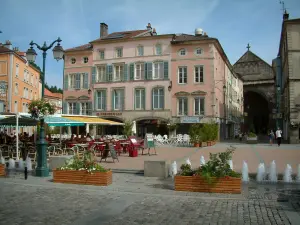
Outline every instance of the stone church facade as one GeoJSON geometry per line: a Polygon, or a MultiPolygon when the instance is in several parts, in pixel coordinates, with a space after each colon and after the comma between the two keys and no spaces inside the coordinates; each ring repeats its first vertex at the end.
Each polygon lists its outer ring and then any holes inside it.
{"type": "Polygon", "coordinates": [[[250,50],[250,46],[248,45],[248,49],[245,53],[233,66],[235,72],[240,76],[243,81],[244,97],[244,119],[243,132],[254,132],[263,135],[268,134],[270,129],[276,130],[276,116],[281,116],[276,114],[276,102],[275,87],[274,74],[271,66],[251,51],[250,50]]]}

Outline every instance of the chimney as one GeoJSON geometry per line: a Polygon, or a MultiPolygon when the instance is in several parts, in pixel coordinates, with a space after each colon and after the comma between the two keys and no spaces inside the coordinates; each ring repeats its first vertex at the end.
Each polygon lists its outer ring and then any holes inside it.
{"type": "Polygon", "coordinates": [[[147,27],[146,25],[147,30],[151,30],[152,28],[150,23],[148,23],[147,27]]]}
{"type": "Polygon", "coordinates": [[[289,19],[289,15],[285,9],[285,11],[283,15],[283,19],[284,21],[289,19]]]}
{"type": "Polygon", "coordinates": [[[12,50],[12,43],[8,40],[7,39],[4,45],[5,47],[11,50],[12,50]]]}
{"type": "Polygon", "coordinates": [[[108,25],[104,23],[100,23],[100,38],[104,37],[108,35],[108,25]]]}
{"type": "Polygon", "coordinates": [[[156,30],[154,27],[152,33],[153,35],[157,35],[156,30]]]}
{"type": "Polygon", "coordinates": [[[18,52],[19,52],[19,48],[18,47],[14,47],[13,50],[13,51],[18,52]]]}

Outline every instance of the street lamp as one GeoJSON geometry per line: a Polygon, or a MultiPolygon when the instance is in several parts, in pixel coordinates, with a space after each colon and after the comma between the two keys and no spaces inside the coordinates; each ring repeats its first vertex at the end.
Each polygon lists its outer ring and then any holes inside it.
{"type": "Polygon", "coordinates": [[[224,83],[223,87],[224,99],[224,120],[223,133],[223,137],[225,141],[226,137],[226,86],[224,83]]]}
{"type": "MultiPolygon", "coordinates": [[[[48,46],[47,45],[45,41],[42,47],[32,41],[31,40],[30,45],[31,47],[27,50],[26,55],[26,57],[29,62],[34,62],[36,58],[37,54],[33,47],[35,45],[39,50],[43,51],[43,63],[42,90],[42,99],[44,98],[45,74],[45,66],[47,51],[52,48],[55,43],[57,43],[58,44],[54,47],[53,52],[54,59],[59,60],[63,58],[64,53],[63,48],[59,45],[62,40],[58,37],[59,38],[54,41],[48,46]]],[[[40,138],[38,142],[37,143],[38,146],[37,151],[37,159],[36,176],[42,177],[46,177],[49,176],[49,171],[47,167],[47,143],[45,139],[44,124],[44,119],[43,117],[40,121],[40,138]]]]}

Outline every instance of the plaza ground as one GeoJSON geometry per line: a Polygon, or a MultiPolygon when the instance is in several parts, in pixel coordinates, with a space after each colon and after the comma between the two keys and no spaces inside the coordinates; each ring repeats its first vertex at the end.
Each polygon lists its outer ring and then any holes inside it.
{"type": "Polygon", "coordinates": [[[278,173],[283,173],[287,164],[291,165],[294,173],[297,173],[297,168],[300,163],[300,145],[294,145],[284,144],[279,147],[277,145],[261,144],[252,145],[240,143],[217,143],[215,146],[199,148],[187,147],[160,146],[156,148],[157,155],[153,155],[155,151],[151,150],[151,156],[145,154],[147,150],[143,151],[145,155],[140,155],[137,157],[128,157],[128,154],[122,154],[119,158],[119,162],[113,163],[112,159],[108,157],[107,162],[101,162],[104,167],[119,170],[128,170],[143,171],[144,167],[144,160],[166,160],[170,162],[176,161],[178,166],[185,162],[186,159],[189,158],[193,167],[198,167],[200,164],[200,157],[204,155],[206,162],[209,158],[209,153],[215,153],[224,151],[231,146],[237,147],[233,156],[233,164],[234,170],[241,172],[244,159],[248,163],[249,173],[256,173],[259,163],[264,162],[267,167],[273,159],[275,160],[278,173]]]}

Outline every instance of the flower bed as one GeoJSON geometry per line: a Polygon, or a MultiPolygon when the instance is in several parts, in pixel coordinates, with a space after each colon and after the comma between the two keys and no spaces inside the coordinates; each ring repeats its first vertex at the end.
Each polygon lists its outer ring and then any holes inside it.
{"type": "Polygon", "coordinates": [[[88,150],[83,153],[83,158],[81,159],[77,156],[75,156],[71,159],[67,161],[65,166],[53,170],[53,182],[65,183],[80,184],[84,184],[102,186],[106,186],[112,183],[112,170],[107,170],[100,166],[95,160],[93,151],[88,150]]]}
{"type": "Polygon", "coordinates": [[[240,194],[241,192],[241,178],[228,177],[220,178],[212,178],[212,179],[211,183],[208,183],[207,180],[200,176],[175,176],[175,190],[178,191],[200,192],[221,193],[225,193],[240,194]]]}
{"type": "Polygon", "coordinates": [[[6,167],[5,164],[0,164],[0,177],[4,177],[6,175],[5,168],[6,167]]]}
{"type": "Polygon", "coordinates": [[[107,186],[112,183],[112,171],[101,172],[97,171],[91,173],[85,170],[53,170],[53,180],[54,182],[63,183],[80,184],[91,185],[103,186],[107,186]]]}
{"type": "Polygon", "coordinates": [[[203,192],[228,193],[237,194],[241,193],[241,175],[232,170],[228,162],[232,159],[232,155],[234,151],[233,146],[224,152],[214,154],[210,153],[210,160],[205,164],[196,169],[192,169],[190,163],[181,165],[179,174],[175,176],[175,190],[178,191],[203,192]]]}

